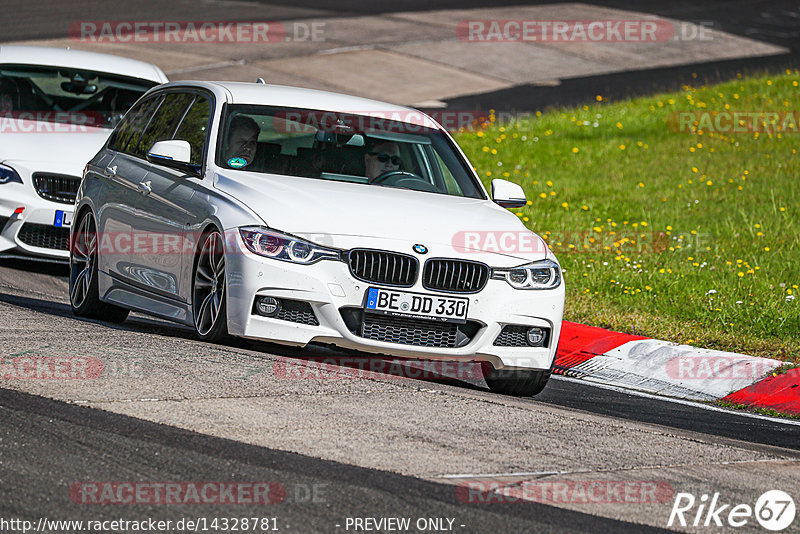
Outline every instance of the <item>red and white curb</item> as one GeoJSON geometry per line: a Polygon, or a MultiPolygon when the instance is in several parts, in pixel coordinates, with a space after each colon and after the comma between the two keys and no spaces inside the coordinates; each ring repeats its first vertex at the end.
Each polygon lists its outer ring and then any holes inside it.
{"type": "Polygon", "coordinates": [[[705,349],[611,331],[600,328],[564,321],[553,373],[597,383],[659,395],[694,401],[725,401],[775,409],[792,413],[800,413],[800,369],[773,377],[763,378],[785,362],[773,359],[754,357],[736,353],[705,349]]]}

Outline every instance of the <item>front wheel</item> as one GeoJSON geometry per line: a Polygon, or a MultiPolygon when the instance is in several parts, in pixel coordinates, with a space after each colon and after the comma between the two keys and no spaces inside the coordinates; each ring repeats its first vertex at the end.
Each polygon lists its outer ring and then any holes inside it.
{"type": "Polygon", "coordinates": [[[69,286],[70,302],[73,313],[77,316],[107,321],[115,323],[121,323],[128,317],[129,310],[103,302],[99,299],[97,266],[98,254],[98,239],[94,217],[92,212],[88,210],[81,215],[70,241],[70,271],[69,286]]]}
{"type": "Polygon", "coordinates": [[[224,241],[220,232],[215,230],[203,235],[200,248],[195,263],[193,286],[193,301],[192,305],[194,322],[196,334],[201,340],[209,342],[218,342],[228,338],[226,303],[227,299],[226,288],[224,241]]]}
{"type": "Polygon", "coordinates": [[[536,395],[542,391],[547,384],[551,374],[549,369],[528,370],[518,369],[511,370],[501,369],[495,369],[491,364],[486,363],[484,367],[484,376],[487,384],[492,392],[505,395],[523,397],[536,395]]]}

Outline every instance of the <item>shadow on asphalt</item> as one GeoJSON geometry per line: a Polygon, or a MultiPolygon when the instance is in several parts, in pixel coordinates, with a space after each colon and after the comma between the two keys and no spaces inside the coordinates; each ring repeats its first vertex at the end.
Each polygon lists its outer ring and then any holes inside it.
{"type": "Polygon", "coordinates": [[[0,452],[4,461],[4,489],[16,497],[0,505],[0,510],[14,516],[89,518],[93,520],[118,519],[120,514],[141,513],[162,519],[190,516],[228,516],[233,510],[237,516],[279,516],[282,530],[313,532],[336,532],[335,524],[349,517],[377,516],[452,517],[465,526],[459,532],[483,532],[488,527],[497,532],[618,532],[661,530],[535,502],[507,501],[476,502],[455,486],[243,443],[15,391],[0,389],[0,415],[4,422],[0,431],[0,452]],[[114,480],[149,481],[271,481],[284,485],[287,499],[265,509],[264,505],[184,504],[154,508],[148,504],[131,504],[116,506],[77,506],[70,488],[80,481],[114,480]],[[320,500],[298,499],[292,488],[309,488],[316,483],[325,487],[320,500]],[[31,465],[48,466],[37,473],[31,473],[31,465]]]}
{"type": "MultiPolygon", "coordinates": [[[[744,417],[733,412],[710,411],[697,406],[682,404],[599,388],[593,385],[561,380],[553,378],[543,392],[524,402],[541,403],[612,417],[649,423],[753,443],[800,450],[800,426],[767,419],[744,417]]],[[[284,372],[311,378],[338,378],[358,377],[386,381],[416,380],[415,384],[421,388],[425,383],[451,385],[463,389],[489,393],[482,379],[459,379],[436,372],[436,367],[424,367],[425,373],[419,373],[419,361],[378,356],[327,346],[313,345],[303,348],[233,338],[228,342],[218,346],[238,348],[279,357],[272,364],[282,366],[275,372],[284,372]]],[[[116,330],[145,333],[195,341],[194,332],[187,327],[134,315],[121,325],[74,317],[68,304],[53,302],[33,297],[11,295],[0,292],[0,302],[58,317],[65,317],[84,322],[98,324],[116,330]]]]}
{"type": "Polygon", "coordinates": [[[65,262],[59,262],[41,261],[4,258],[0,257],[0,267],[8,268],[27,273],[33,273],[53,276],[59,278],[68,279],[69,273],[69,265],[65,262]]]}
{"type": "MultiPolygon", "coordinates": [[[[800,426],[776,420],[746,417],[729,411],[710,411],[698,406],[676,403],[666,399],[655,399],[601,388],[588,384],[556,379],[552,379],[543,392],[525,402],[548,404],[591,413],[654,424],[759,444],[800,450],[800,426]]],[[[344,378],[348,376],[389,380],[415,380],[419,388],[428,384],[442,384],[490,394],[482,378],[464,374],[438,373],[436,367],[423,367],[425,372],[419,373],[419,361],[370,354],[324,345],[312,344],[304,348],[234,338],[217,346],[243,349],[279,358],[272,365],[282,365],[284,371],[315,378],[320,377],[344,378]]],[[[69,304],[28,296],[11,295],[0,291],[0,302],[46,314],[104,326],[116,330],[143,333],[196,341],[193,329],[185,326],[136,314],[120,325],[73,316],[69,304]]],[[[38,272],[48,273],[48,268],[40,266],[38,272]]],[[[458,367],[459,372],[467,368],[458,367]]]]}
{"type": "MultiPolygon", "coordinates": [[[[236,338],[230,338],[217,346],[236,348],[259,352],[284,359],[289,358],[297,361],[291,362],[281,361],[284,371],[307,377],[320,376],[357,377],[384,380],[393,377],[400,379],[413,379],[477,390],[487,390],[478,366],[476,370],[469,366],[452,365],[381,355],[374,355],[323,344],[312,343],[305,347],[295,347],[266,342],[236,338]],[[454,371],[456,375],[466,377],[469,381],[449,376],[454,371]]],[[[69,304],[49,301],[37,297],[13,295],[0,292],[0,302],[57,317],[63,317],[83,322],[101,325],[114,330],[144,333],[199,342],[192,329],[182,325],[136,314],[129,317],[124,323],[117,324],[74,316],[69,304]]]]}

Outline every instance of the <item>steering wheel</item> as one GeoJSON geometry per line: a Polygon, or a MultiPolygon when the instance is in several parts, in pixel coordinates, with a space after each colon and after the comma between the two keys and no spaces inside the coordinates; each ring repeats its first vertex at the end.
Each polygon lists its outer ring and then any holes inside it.
{"type": "Polygon", "coordinates": [[[402,177],[411,178],[424,181],[420,176],[414,173],[407,171],[397,170],[392,171],[387,171],[377,176],[371,183],[375,184],[379,184],[386,181],[391,177],[395,176],[402,177]]]}
{"type": "Polygon", "coordinates": [[[393,171],[386,171],[375,178],[371,183],[374,184],[399,187],[420,191],[436,192],[439,190],[432,184],[418,175],[408,171],[397,170],[393,171]]]}

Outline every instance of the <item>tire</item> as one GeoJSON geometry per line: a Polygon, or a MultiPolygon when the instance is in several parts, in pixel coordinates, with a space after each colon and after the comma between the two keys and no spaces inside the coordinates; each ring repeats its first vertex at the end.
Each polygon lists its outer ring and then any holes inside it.
{"type": "Polygon", "coordinates": [[[496,369],[488,362],[484,366],[484,376],[487,384],[492,392],[505,395],[521,397],[534,396],[541,392],[547,384],[551,374],[551,370],[540,369],[538,370],[528,370],[516,369],[512,370],[496,369]]]}
{"type": "Polygon", "coordinates": [[[203,234],[200,240],[201,245],[197,252],[193,270],[192,299],[192,312],[196,335],[200,340],[208,342],[219,342],[225,340],[229,337],[227,326],[227,301],[224,240],[220,232],[215,229],[203,234]]]}
{"type": "Polygon", "coordinates": [[[122,323],[128,316],[129,310],[103,302],[99,299],[97,266],[98,254],[96,225],[93,213],[87,210],[81,213],[69,244],[70,248],[70,267],[69,286],[70,304],[74,315],[81,317],[101,320],[114,323],[122,323]]]}

